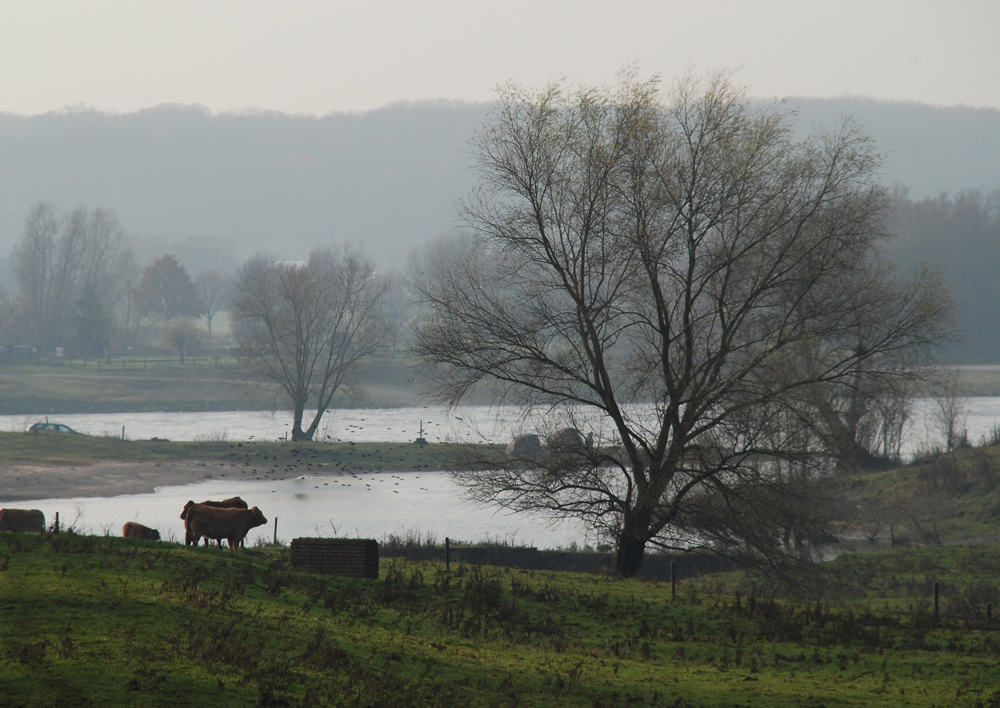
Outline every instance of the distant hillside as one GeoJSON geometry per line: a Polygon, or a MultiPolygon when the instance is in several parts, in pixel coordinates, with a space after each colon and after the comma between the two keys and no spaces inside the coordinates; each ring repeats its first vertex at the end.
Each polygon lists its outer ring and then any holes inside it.
{"type": "Polygon", "coordinates": [[[1000,111],[963,107],[940,108],[921,104],[878,101],[858,98],[824,99],[789,98],[787,104],[799,109],[799,124],[804,129],[820,125],[832,126],[842,116],[852,116],[869,130],[880,153],[884,156],[884,182],[907,186],[911,199],[917,200],[966,189],[996,190],[1000,184],[1000,111]]]}
{"type": "MultiPolygon", "coordinates": [[[[172,248],[209,260],[208,267],[266,248],[289,258],[302,258],[316,245],[345,240],[363,241],[384,266],[401,266],[410,247],[453,226],[453,204],[475,184],[466,148],[469,140],[488,112],[489,105],[430,102],[394,105],[362,114],[336,114],[318,118],[267,112],[213,115],[198,107],[163,106],[121,116],[84,110],[25,117],[0,114],[0,258],[6,258],[21,236],[28,207],[38,199],[52,199],[64,210],[80,204],[113,208],[136,240],[140,256],[154,256],[172,239],[172,248]]],[[[799,107],[801,128],[834,124],[844,113],[853,115],[871,130],[886,157],[885,181],[909,186],[912,199],[968,187],[991,190],[1000,184],[1000,112],[965,108],[942,108],[856,99],[790,99],[787,104],[799,107]]],[[[186,262],[191,271],[200,270],[199,263],[186,262]]]]}
{"type": "Polygon", "coordinates": [[[39,199],[52,199],[64,209],[79,205],[111,207],[133,236],[225,241],[243,256],[264,248],[290,258],[303,258],[314,246],[347,240],[362,242],[386,265],[402,264],[409,247],[450,227],[453,204],[473,183],[463,148],[487,111],[485,105],[425,104],[392,106],[365,114],[340,114],[320,118],[264,113],[213,116],[198,107],[164,106],[131,114],[111,115],[91,111],[54,113],[35,117],[0,116],[0,254],[5,258],[21,236],[28,207],[39,199]]]}

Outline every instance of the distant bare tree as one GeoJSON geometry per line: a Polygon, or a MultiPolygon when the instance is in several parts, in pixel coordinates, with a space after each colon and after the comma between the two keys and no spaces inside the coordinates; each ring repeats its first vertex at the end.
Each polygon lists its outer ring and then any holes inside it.
{"type": "Polygon", "coordinates": [[[386,322],[381,308],[388,286],[386,279],[376,274],[373,263],[358,250],[346,248],[340,251],[316,250],[305,264],[281,262],[264,255],[257,255],[246,262],[239,270],[234,283],[232,310],[235,333],[245,359],[247,376],[252,380],[276,383],[290,399],[293,411],[292,440],[311,440],[335,394],[350,382],[348,377],[359,361],[369,356],[386,341],[386,322]],[[303,421],[306,405],[315,405],[316,413],[304,429],[303,421]]]}
{"type": "Polygon", "coordinates": [[[967,420],[967,411],[964,399],[960,394],[959,381],[959,373],[957,369],[953,369],[942,372],[936,384],[933,399],[933,406],[931,418],[935,429],[942,438],[945,452],[951,452],[957,448],[969,446],[966,424],[967,420]]]}
{"type": "Polygon", "coordinates": [[[407,290],[403,279],[396,274],[389,274],[388,279],[388,286],[384,301],[384,308],[386,323],[386,333],[389,350],[390,358],[394,358],[401,339],[410,322],[410,317],[413,310],[413,303],[411,295],[407,290]]]}
{"type": "Polygon", "coordinates": [[[26,221],[24,237],[14,252],[13,263],[17,287],[16,304],[23,331],[31,342],[42,351],[74,342],[85,349],[106,340],[121,311],[127,290],[127,273],[133,263],[128,237],[112,211],[98,208],[91,211],[82,206],[60,217],[52,203],[40,202],[33,206],[26,221]]]}
{"type": "Polygon", "coordinates": [[[198,340],[198,330],[190,320],[181,318],[168,321],[163,327],[161,331],[161,336],[164,342],[178,351],[180,363],[182,367],[185,363],[185,350],[198,340]]]}
{"type": "Polygon", "coordinates": [[[209,336],[212,336],[212,321],[215,315],[227,307],[230,287],[229,280],[215,269],[197,273],[194,282],[201,300],[202,310],[206,320],[209,336]]]}
{"type": "Polygon", "coordinates": [[[546,454],[537,460],[495,459],[460,479],[474,500],[558,518],[577,517],[616,543],[616,572],[627,577],[639,572],[646,547],[711,549],[772,570],[796,566],[827,530],[832,495],[829,484],[843,449],[831,442],[857,439],[852,395],[869,397],[915,375],[950,331],[950,302],[918,279],[900,278],[879,259],[889,197],[877,181],[879,161],[869,138],[851,122],[802,142],[793,142],[789,117],[780,108],[755,106],[723,75],[683,80],[663,104],[656,81],[640,82],[627,72],[615,88],[566,91],[559,83],[535,92],[508,85],[474,144],[480,186],[462,204],[462,214],[476,233],[467,248],[448,251],[444,261],[426,263],[416,284],[425,313],[417,327],[416,349],[431,363],[440,398],[456,404],[481,383],[492,382],[512,401],[545,410],[549,420],[597,421],[595,444],[567,454],[546,454]],[[827,420],[848,424],[847,435],[832,434],[827,420]]]}

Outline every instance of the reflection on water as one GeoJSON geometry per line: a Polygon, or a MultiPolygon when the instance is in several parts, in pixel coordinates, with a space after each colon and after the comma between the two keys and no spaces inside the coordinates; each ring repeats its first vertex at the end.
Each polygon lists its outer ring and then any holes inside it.
{"type": "Polygon", "coordinates": [[[250,506],[258,506],[268,519],[268,525],[251,530],[246,543],[251,544],[258,538],[271,541],[277,516],[277,537],[285,542],[302,536],[384,538],[391,534],[426,533],[443,543],[445,537],[472,542],[488,539],[502,540],[544,548],[554,548],[589,542],[583,526],[569,521],[551,525],[535,517],[496,512],[465,501],[448,473],[426,471],[418,473],[373,473],[299,478],[276,481],[237,481],[211,480],[190,485],[157,488],[156,493],[100,498],[50,499],[17,503],[20,508],[41,508],[50,524],[58,511],[62,527],[74,525],[80,532],[119,535],[124,522],[135,521],[160,530],[163,540],[183,541],[183,521],[178,517],[185,502],[241,496],[250,506]]]}

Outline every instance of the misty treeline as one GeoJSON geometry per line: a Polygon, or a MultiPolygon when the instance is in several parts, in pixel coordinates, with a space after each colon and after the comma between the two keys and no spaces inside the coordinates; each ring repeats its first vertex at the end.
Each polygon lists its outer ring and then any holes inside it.
{"type": "Polygon", "coordinates": [[[216,270],[203,271],[192,278],[173,255],[164,254],[143,265],[137,262],[129,235],[113,210],[100,207],[90,209],[84,205],[61,213],[52,202],[37,202],[25,220],[23,236],[11,254],[6,273],[0,281],[0,340],[6,359],[15,354],[48,357],[61,350],[64,357],[101,358],[146,342],[140,330],[144,324],[159,324],[160,343],[178,349],[183,360],[185,346],[198,338],[191,320],[205,317],[210,328],[212,319],[225,305],[229,281],[216,270]]]}
{"type": "Polygon", "coordinates": [[[966,363],[995,363],[1000,361],[1000,216],[1000,190],[987,191],[972,189],[916,200],[910,199],[902,188],[895,193],[892,203],[890,228],[897,236],[887,244],[890,258],[905,268],[923,262],[933,264],[943,270],[951,290],[964,340],[956,352],[956,358],[966,363]]]}

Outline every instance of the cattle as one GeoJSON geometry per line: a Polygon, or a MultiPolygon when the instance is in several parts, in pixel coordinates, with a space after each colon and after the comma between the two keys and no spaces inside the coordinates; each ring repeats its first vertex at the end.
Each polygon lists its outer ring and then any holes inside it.
{"type": "Polygon", "coordinates": [[[257,506],[250,509],[234,509],[195,504],[188,508],[185,520],[185,543],[197,545],[198,539],[203,537],[220,541],[225,538],[228,542],[231,552],[235,552],[236,547],[252,528],[266,524],[267,520],[257,506]]]}
{"type": "Polygon", "coordinates": [[[124,538],[137,538],[155,541],[160,541],[160,534],[158,530],[150,528],[135,522],[126,522],[123,527],[122,532],[124,538]]]}
{"type": "MultiPolygon", "coordinates": [[[[218,501],[213,501],[209,500],[201,502],[202,505],[211,507],[222,508],[248,509],[247,503],[238,496],[218,501]]],[[[185,503],[180,517],[183,521],[186,519],[189,508],[196,504],[191,500],[185,503]]],[[[196,546],[198,539],[191,539],[185,538],[186,545],[191,545],[192,541],[196,546]]],[[[208,545],[209,539],[205,537],[205,545],[208,545]]],[[[221,540],[219,544],[221,548],[221,540]]]]}
{"type": "Polygon", "coordinates": [[[40,510],[34,509],[29,510],[25,509],[0,509],[0,532],[7,531],[43,533],[45,529],[45,519],[44,515],[40,510]]]}

